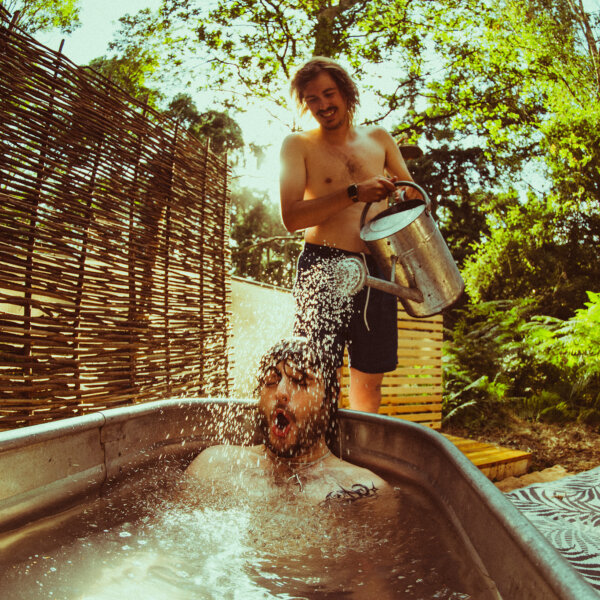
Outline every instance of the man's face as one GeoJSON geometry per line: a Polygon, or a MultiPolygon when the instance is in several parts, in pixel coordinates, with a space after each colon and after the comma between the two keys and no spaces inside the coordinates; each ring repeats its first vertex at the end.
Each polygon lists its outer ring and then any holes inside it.
{"type": "Polygon", "coordinates": [[[322,437],[326,430],[328,416],[324,401],[324,386],[322,378],[313,372],[302,370],[290,360],[282,360],[274,366],[268,368],[260,383],[260,395],[258,407],[260,426],[264,436],[265,444],[274,454],[284,457],[300,456],[307,453],[322,437]]]}
{"type": "Polygon", "coordinates": [[[330,130],[337,129],[348,122],[348,114],[347,103],[345,99],[342,95],[334,79],[327,72],[322,72],[308,83],[304,89],[304,101],[307,107],[322,128],[330,130]]]}

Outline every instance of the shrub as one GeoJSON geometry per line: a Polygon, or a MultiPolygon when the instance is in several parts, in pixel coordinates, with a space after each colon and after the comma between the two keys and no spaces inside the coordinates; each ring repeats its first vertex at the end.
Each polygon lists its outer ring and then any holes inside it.
{"type": "Polygon", "coordinates": [[[588,292],[589,302],[570,319],[563,320],[535,314],[536,304],[529,300],[519,300],[488,302],[468,306],[460,312],[454,328],[448,332],[444,350],[445,391],[443,404],[444,420],[467,425],[481,425],[485,421],[499,422],[509,409],[524,417],[551,422],[577,421],[596,426],[600,424],[600,293],[588,292]]]}
{"type": "Polygon", "coordinates": [[[444,345],[444,368],[445,392],[443,404],[444,420],[469,425],[481,424],[485,420],[502,420],[505,407],[513,402],[519,389],[524,388],[534,374],[521,342],[521,328],[535,308],[535,304],[529,300],[484,302],[461,309],[453,329],[446,332],[446,341],[444,345]]]}

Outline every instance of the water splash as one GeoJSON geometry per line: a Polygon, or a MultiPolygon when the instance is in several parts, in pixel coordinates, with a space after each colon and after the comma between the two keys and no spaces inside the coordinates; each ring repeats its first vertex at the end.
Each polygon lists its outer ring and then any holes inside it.
{"type": "Polygon", "coordinates": [[[232,369],[233,387],[232,397],[237,398],[247,398],[252,396],[256,383],[255,374],[261,356],[276,342],[292,334],[294,308],[293,299],[288,292],[267,286],[262,286],[248,282],[232,281],[232,332],[230,357],[232,369]]]}
{"type": "Polygon", "coordinates": [[[353,296],[348,293],[347,281],[350,274],[345,257],[336,257],[323,260],[300,273],[293,291],[296,309],[294,327],[294,334],[307,337],[321,353],[327,356],[343,355],[345,334],[353,309],[353,296]]]}

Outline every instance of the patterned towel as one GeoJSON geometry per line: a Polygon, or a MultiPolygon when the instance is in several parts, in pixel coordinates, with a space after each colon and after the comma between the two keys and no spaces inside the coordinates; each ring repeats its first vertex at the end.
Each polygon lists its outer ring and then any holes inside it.
{"type": "Polygon", "coordinates": [[[512,502],[593,587],[600,591],[600,466],[592,470],[551,482],[531,485],[505,494],[512,502]]]}

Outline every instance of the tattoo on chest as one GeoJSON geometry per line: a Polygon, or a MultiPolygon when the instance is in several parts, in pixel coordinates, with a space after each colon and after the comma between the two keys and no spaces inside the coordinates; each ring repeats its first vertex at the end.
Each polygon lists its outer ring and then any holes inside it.
{"type": "Polygon", "coordinates": [[[377,488],[372,484],[371,488],[363,484],[354,484],[349,489],[342,487],[327,494],[324,503],[327,503],[333,500],[341,500],[351,502],[353,502],[359,499],[364,498],[373,497],[377,495],[377,488]]]}

